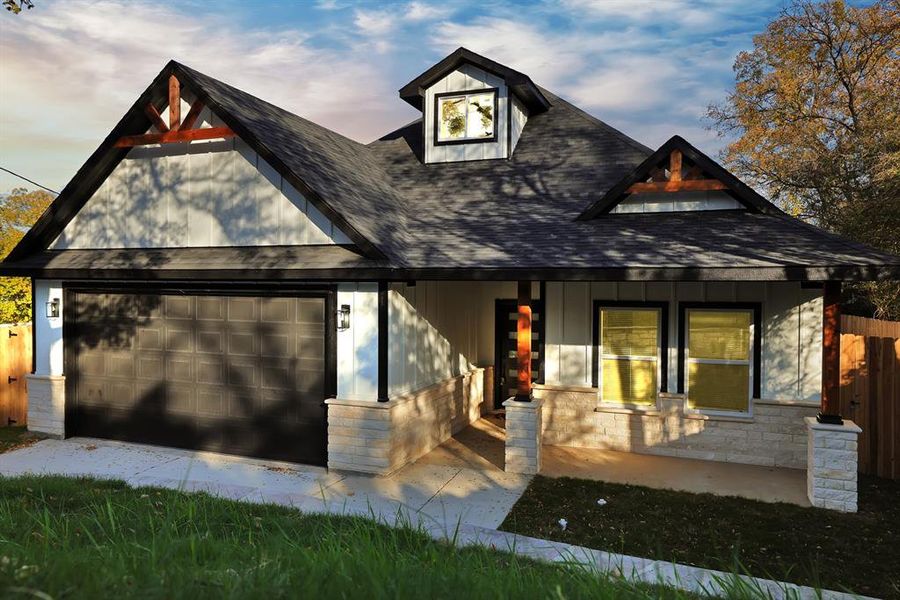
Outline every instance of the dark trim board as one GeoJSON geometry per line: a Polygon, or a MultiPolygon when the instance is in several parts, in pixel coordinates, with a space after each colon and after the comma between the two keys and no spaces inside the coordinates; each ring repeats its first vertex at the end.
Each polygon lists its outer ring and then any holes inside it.
{"type": "Polygon", "coordinates": [[[436,93],[434,96],[433,109],[433,142],[434,146],[445,146],[478,143],[490,143],[498,141],[498,134],[499,118],[498,114],[499,100],[499,88],[493,87],[453,92],[436,93]],[[487,138],[469,138],[440,141],[438,138],[439,128],[438,124],[439,120],[438,110],[440,99],[450,97],[456,97],[480,94],[493,93],[493,120],[494,124],[492,136],[487,138]]]}
{"type": "Polygon", "coordinates": [[[761,367],[762,359],[761,355],[762,339],[762,304],[758,302],[678,302],[678,342],[677,389],[678,393],[684,393],[686,322],[686,310],[691,309],[708,309],[712,310],[721,309],[746,310],[752,311],[754,328],[753,345],[753,363],[752,367],[753,387],[753,398],[758,400],[761,396],[761,367]]]}
{"type": "Polygon", "coordinates": [[[600,308],[604,307],[617,308],[654,308],[660,310],[660,374],[658,392],[668,392],[668,355],[669,333],[669,302],[663,301],[615,301],[593,300],[592,327],[592,387],[599,389],[599,351],[601,335],[601,325],[599,315],[600,308]]]}
{"type": "MultiPolygon", "coordinates": [[[[80,376],[76,362],[76,351],[72,343],[77,337],[77,324],[75,310],[75,293],[178,295],[200,296],[205,295],[261,297],[299,297],[320,298],[324,300],[325,353],[324,362],[324,398],[335,397],[337,389],[336,286],[324,286],[289,285],[275,287],[268,285],[255,286],[226,284],[183,284],[176,282],[156,282],[139,285],[129,282],[73,282],[67,281],[62,283],[63,291],[63,337],[64,371],[66,375],[65,434],[68,438],[79,433],[71,426],[76,422],[77,402],[76,391],[80,376]]],[[[327,406],[323,403],[321,408],[326,412],[322,423],[327,441],[327,406]]]]}
{"type": "Polygon", "coordinates": [[[379,281],[378,286],[378,395],[377,401],[386,403],[389,399],[389,383],[388,379],[389,375],[388,367],[389,355],[389,308],[388,285],[387,281],[379,281]]]}
{"type": "Polygon", "coordinates": [[[33,277],[38,279],[168,281],[257,281],[280,282],[286,280],[301,280],[330,282],[353,281],[365,282],[422,280],[487,281],[528,279],[534,281],[666,281],[671,282],[718,281],[874,281],[900,278],[900,263],[893,265],[750,267],[640,267],[607,268],[573,267],[492,268],[480,267],[458,268],[396,268],[381,266],[358,268],[239,268],[181,269],[125,267],[119,268],[60,267],[44,266],[33,262],[28,266],[0,262],[0,276],[33,277]]]}
{"type": "Polygon", "coordinates": [[[36,326],[38,317],[36,300],[35,279],[30,277],[31,301],[32,316],[31,325],[31,345],[32,351],[31,370],[31,374],[36,374],[37,352],[37,345],[36,326]]]}

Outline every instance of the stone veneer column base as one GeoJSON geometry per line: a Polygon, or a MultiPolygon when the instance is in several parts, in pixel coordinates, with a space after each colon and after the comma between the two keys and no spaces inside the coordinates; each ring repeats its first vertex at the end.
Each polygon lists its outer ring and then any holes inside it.
{"type": "Polygon", "coordinates": [[[428,453],[479,418],[484,395],[484,369],[477,368],[465,374],[453,377],[422,389],[395,397],[388,401],[331,399],[325,400],[328,407],[328,469],[387,475],[428,453]]]}
{"type": "Polygon", "coordinates": [[[813,506],[845,512],[857,512],[858,493],[857,489],[858,477],[858,435],[863,430],[851,421],[847,420],[841,425],[822,424],[812,417],[806,417],[805,421],[808,429],[807,490],[809,499],[813,506]]]}
{"type": "Polygon", "coordinates": [[[535,399],[529,402],[523,402],[510,398],[503,403],[506,413],[505,472],[528,474],[537,474],[541,467],[542,423],[542,410],[543,400],[535,399]]]}
{"type": "Polygon", "coordinates": [[[27,418],[29,431],[41,433],[51,437],[60,438],[65,437],[65,376],[55,376],[27,374],[28,413],[27,418]]]}

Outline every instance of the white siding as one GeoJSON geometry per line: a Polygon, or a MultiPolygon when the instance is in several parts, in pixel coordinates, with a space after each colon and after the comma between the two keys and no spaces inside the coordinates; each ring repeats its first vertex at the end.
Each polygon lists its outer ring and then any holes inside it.
{"type": "Polygon", "coordinates": [[[52,244],[50,249],[78,249],[293,245],[350,243],[349,239],[241,139],[219,140],[133,148],[52,244]]]}
{"type": "Polygon", "coordinates": [[[64,375],[63,330],[63,293],[61,281],[36,279],[34,283],[35,307],[35,313],[33,317],[35,340],[34,354],[35,358],[35,375],[64,375]],[[57,298],[60,303],[60,316],[56,318],[46,318],[46,302],[57,298]]]}
{"type": "MultiPolygon", "coordinates": [[[[516,299],[517,284],[513,282],[431,282],[419,281],[416,285],[392,284],[389,293],[389,393],[391,397],[420,389],[468,371],[476,365],[494,365],[495,303],[496,299],[516,299]]],[[[535,283],[531,291],[534,298],[539,297],[539,284],[535,283]]]]}
{"type": "Polygon", "coordinates": [[[822,307],[821,290],[802,290],[799,283],[725,282],[680,282],[676,283],[642,282],[548,282],[546,286],[547,300],[546,383],[590,387],[592,375],[593,300],[669,301],[669,317],[668,380],[670,393],[677,390],[677,330],[678,302],[692,301],[727,302],[760,302],[762,306],[762,336],[761,395],[765,400],[819,402],[821,381],[822,307]]]}
{"type": "Polygon", "coordinates": [[[338,285],[337,302],[338,309],[343,305],[350,305],[350,328],[337,331],[337,397],[346,400],[377,400],[378,384],[378,283],[360,283],[358,284],[342,284],[338,285]]]}
{"type": "Polygon", "coordinates": [[[697,192],[658,193],[633,194],[627,197],[614,207],[611,212],[615,213],[697,211],[722,210],[744,208],[739,202],[724,192],[720,191],[699,191],[697,192]]]}
{"type": "Polygon", "coordinates": [[[527,110],[517,97],[511,95],[512,102],[511,121],[511,140],[510,156],[517,145],[528,118],[527,114],[527,110]]]}
{"type": "Polygon", "coordinates": [[[508,89],[503,79],[471,65],[462,65],[460,68],[450,73],[426,90],[424,104],[425,162],[430,163],[504,158],[508,158],[508,123],[507,106],[508,89]],[[437,146],[434,142],[434,102],[435,94],[489,88],[498,88],[496,123],[497,137],[496,142],[482,142],[437,146]]]}

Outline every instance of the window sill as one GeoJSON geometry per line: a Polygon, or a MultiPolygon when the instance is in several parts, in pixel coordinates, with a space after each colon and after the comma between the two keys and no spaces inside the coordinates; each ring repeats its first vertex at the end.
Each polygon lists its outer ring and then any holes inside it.
{"type": "Polygon", "coordinates": [[[659,411],[657,407],[649,407],[645,408],[617,405],[599,405],[594,408],[594,412],[621,414],[626,414],[644,416],[662,416],[662,412],[659,411]]]}
{"type": "Polygon", "coordinates": [[[683,419],[733,422],[740,423],[754,423],[756,419],[751,415],[728,415],[710,414],[691,412],[685,412],[683,419]]]}

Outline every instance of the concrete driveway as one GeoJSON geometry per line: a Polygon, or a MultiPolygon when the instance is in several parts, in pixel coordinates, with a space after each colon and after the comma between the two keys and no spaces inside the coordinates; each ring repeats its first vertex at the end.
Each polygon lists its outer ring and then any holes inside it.
{"type": "Polygon", "coordinates": [[[411,464],[389,477],[381,478],[330,472],[322,468],[285,463],[87,438],[72,438],[65,440],[43,440],[29,447],[0,455],[0,475],[47,474],[123,480],[132,486],[152,486],[189,491],[204,491],[216,496],[243,501],[291,506],[307,512],[322,512],[366,516],[392,524],[401,519],[432,529],[439,528],[451,536],[459,524],[495,529],[500,525],[529,482],[529,477],[505,473],[498,469],[477,469],[456,465],[435,464],[427,459],[411,464]]]}

